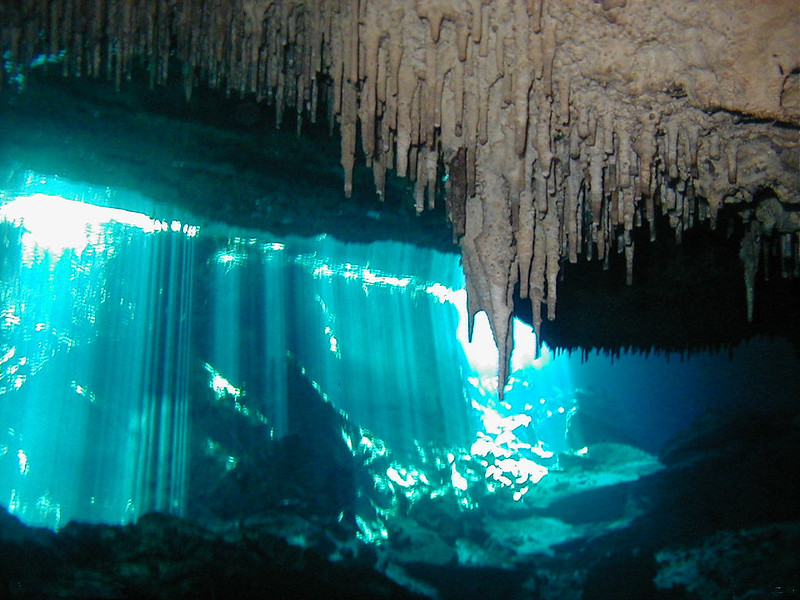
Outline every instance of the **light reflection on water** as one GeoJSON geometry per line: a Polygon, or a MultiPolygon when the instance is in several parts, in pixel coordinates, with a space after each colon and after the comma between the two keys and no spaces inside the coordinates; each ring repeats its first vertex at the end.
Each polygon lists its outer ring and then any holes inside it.
{"type": "MultiPolygon", "coordinates": [[[[649,387],[635,393],[663,411],[614,402],[615,396],[655,362],[623,357],[613,366],[600,359],[583,366],[576,357],[554,354],[545,346],[536,358],[534,333],[520,321],[513,324],[516,343],[503,403],[497,400],[497,353],[485,315],[478,314],[472,341],[467,340],[466,295],[458,257],[396,243],[346,244],[329,237],[272,239],[232,230],[227,237],[204,235],[191,219],[130,193],[28,174],[23,183],[0,196],[0,333],[0,501],[28,522],[57,528],[71,519],[125,523],[152,509],[183,513],[188,502],[190,453],[201,452],[219,461],[225,471],[237,469],[241,456],[214,437],[213,425],[193,426],[210,436],[193,440],[192,407],[204,402],[224,407],[259,430],[267,443],[294,431],[289,385],[290,369],[296,368],[324,400],[361,428],[360,440],[343,431],[341,435],[353,455],[386,457],[386,464],[375,475],[376,486],[413,499],[453,494],[465,510],[477,507],[476,492],[505,491],[512,501],[520,501],[568,455],[583,456],[590,452],[572,421],[585,409],[596,420],[627,426],[631,436],[663,442],[697,413],[689,393],[677,394],[662,383],[683,378],[692,368],[677,365],[671,374],[639,377],[649,387]],[[600,395],[584,389],[597,383],[607,387],[600,395]]],[[[364,539],[382,539],[382,523],[361,519],[364,539]]]]}
{"type": "MultiPolygon", "coordinates": [[[[3,443],[25,456],[25,468],[11,475],[4,460],[0,489],[11,509],[28,521],[58,527],[66,519],[123,522],[152,509],[180,512],[185,504],[190,370],[203,366],[217,401],[266,428],[269,440],[289,432],[286,359],[295,361],[325,400],[388,444],[401,462],[416,453],[420,443],[467,449],[486,432],[487,415],[519,410],[509,404],[495,407],[497,355],[486,320],[479,316],[472,342],[466,340],[466,300],[458,257],[392,243],[346,245],[327,236],[276,241],[232,234],[228,239],[204,238],[190,219],[158,219],[136,210],[136,195],[29,173],[16,193],[4,192],[1,214],[6,242],[5,261],[12,265],[14,252],[21,258],[4,290],[2,311],[4,337],[0,399],[0,419],[14,431],[3,443]],[[471,396],[481,396],[480,411],[471,396]]],[[[513,358],[516,385],[525,368],[541,368],[549,356],[529,365],[518,351],[513,358]]],[[[453,485],[465,492],[467,484],[454,457],[449,468],[453,485]]],[[[158,205],[141,198],[142,211],[166,212],[158,205]]],[[[504,451],[494,458],[509,463],[507,439],[504,451]]],[[[526,337],[523,325],[517,324],[517,336],[526,337]]],[[[228,470],[237,459],[226,457],[228,470]]]]}
{"type": "Polygon", "coordinates": [[[4,192],[0,215],[3,269],[0,380],[0,443],[9,450],[0,460],[0,492],[9,509],[27,522],[57,528],[73,518],[91,521],[125,522],[150,509],[180,512],[185,502],[186,351],[182,348],[190,329],[182,316],[190,307],[194,228],[175,221],[160,221],[141,213],[95,205],[83,200],[110,201],[113,193],[28,174],[21,193],[4,192]],[[12,469],[15,457],[20,468],[12,469]]]}

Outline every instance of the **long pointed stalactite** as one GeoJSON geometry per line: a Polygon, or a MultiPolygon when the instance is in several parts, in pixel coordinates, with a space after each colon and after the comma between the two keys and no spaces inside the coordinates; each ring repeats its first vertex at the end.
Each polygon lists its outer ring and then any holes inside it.
{"type": "Polygon", "coordinates": [[[633,228],[646,222],[655,236],[655,219],[665,214],[677,237],[700,221],[714,223],[723,204],[739,207],[745,230],[741,251],[750,314],[762,247],[781,253],[784,275],[800,276],[800,176],[798,172],[798,125],[800,121],[800,14],[796,0],[704,2],[623,0],[168,0],[24,0],[0,6],[0,48],[4,53],[3,86],[41,57],[58,58],[64,75],[102,77],[122,86],[137,65],[146,67],[152,87],[181,76],[187,99],[200,84],[274,104],[278,126],[287,110],[296,111],[298,132],[326,106],[330,125],[339,124],[345,195],[350,195],[358,145],[373,170],[378,197],[383,196],[387,168],[414,181],[416,210],[430,209],[444,195],[468,281],[470,314],[486,310],[501,353],[501,378],[509,355],[514,291],[532,300],[534,326],[556,315],[556,284],[561,263],[585,257],[607,262],[614,251],[625,256],[629,284],[633,275],[633,228]],[[443,179],[446,193],[436,195],[443,179]]]}

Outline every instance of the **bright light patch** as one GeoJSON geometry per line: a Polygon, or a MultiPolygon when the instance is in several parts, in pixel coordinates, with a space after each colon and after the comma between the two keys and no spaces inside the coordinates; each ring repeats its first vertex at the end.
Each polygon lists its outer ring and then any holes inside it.
{"type": "Polygon", "coordinates": [[[448,302],[452,304],[456,304],[459,292],[464,290],[454,290],[439,283],[435,283],[425,288],[425,292],[438,299],[440,303],[448,302]]]}
{"type": "Polygon", "coordinates": [[[97,398],[96,398],[95,394],[82,385],[73,380],[70,384],[70,386],[73,390],[77,394],[87,399],[91,403],[96,403],[97,398]]]}
{"type": "Polygon", "coordinates": [[[384,286],[396,288],[412,288],[412,293],[418,290],[422,290],[430,293],[432,288],[441,293],[447,289],[439,284],[421,284],[414,276],[400,276],[372,269],[368,266],[361,266],[357,264],[349,263],[332,264],[321,260],[315,255],[299,255],[295,257],[294,262],[309,269],[315,278],[332,278],[337,276],[347,280],[358,281],[364,285],[365,292],[370,286],[384,286]]]}
{"type": "Polygon", "coordinates": [[[546,344],[542,344],[539,357],[535,357],[536,343],[536,335],[532,327],[518,319],[514,319],[513,324],[514,348],[511,359],[511,365],[512,371],[520,370],[531,367],[537,370],[541,370],[551,363],[551,351],[546,344]]]}
{"type": "Polygon", "coordinates": [[[217,401],[227,406],[238,413],[254,422],[269,426],[269,421],[259,410],[252,410],[245,404],[244,400],[245,392],[240,388],[233,386],[231,382],[220,374],[214,367],[207,363],[204,363],[204,367],[209,375],[209,387],[214,391],[217,401]]]}
{"type": "Polygon", "coordinates": [[[416,471],[408,474],[405,469],[391,466],[387,470],[387,476],[394,482],[402,487],[409,487],[413,485],[417,482],[417,477],[415,477],[416,471]]]}
{"type": "Polygon", "coordinates": [[[364,268],[362,274],[363,282],[370,284],[377,284],[388,285],[396,287],[407,287],[411,282],[411,277],[406,277],[400,278],[392,276],[380,275],[375,274],[367,268],[364,268]]]}
{"type": "Polygon", "coordinates": [[[186,501],[187,403],[188,360],[184,342],[189,339],[195,243],[187,240],[199,231],[183,219],[156,220],[147,215],[175,208],[160,206],[135,192],[88,185],[30,172],[16,172],[5,182],[14,187],[0,191],[0,222],[8,233],[0,262],[4,265],[0,294],[0,329],[4,343],[0,345],[0,422],[10,433],[2,438],[6,477],[0,481],[4,500],[11,496],[9,507],[30,524],[57,528],[62,520],[126,522],[138,516],[124,507],[137,501],[140,509],[182,512],[186,501]],[[160,459],[152,462],[136,459],[151,452],[160,459]]]}
{"type": "Polygon", "coordinates": [[[199,227],[187,225],[175,220],[168,224],[154,219],[142,213],[96,205],[49,194],[36,193],[28,196],[18,196],[0,207],[0,220],[5,220],[23,228],[23,262],[29,267],[43,258],[42,254],[46,252],[58,260],[67,249],[72,249],[79,257],[89,245],[104,252],[113,242],[107,229],[108,224],[115,223],[137,228],[148,234],[169,229],[175,232],[182,232],[189,237],[195,237],[199,231],[199,227]]]}
{"type": "Polygon", "coordinates": [[[35,245],[50,252],[56,257],[60,257],[66,249],[73,249],[79,256],[88,245],[96,245],[101,241],[103,234],[102,226],[111,222],[115,222],[139,228],[146,232],[150,233],[156,230],[155,221],[144,214],[118,209],[97,206],[61,197],[38,193],[28,196],[20,196],[0,207],[0,218],[22,227],[26,230],[23,240],[26,246],[35,245]]]}
{"type": "Polygon", "coordinates": [[[463,347],[470,367],[478,374],[484,376],[494,377],[494,387],[496,387],[496,380],[498,361],[498,353],[487,315],[483,312],[476,313],[474,321],[472,340],[468,340],[468,319],[466,305],[466,290],[457,290],[452,297],[459,314],[459,319],[457,331],[457,336],[463,347]]]}
{"type": "MultiPolygon", "coordinates": [[[[446,291],[437,289],[429,291],[443,301],[448,301],[455,305],[459,313],[459,323],[457,335],[465,351],[468,363],[477,374],[484,375],[497,374],[499,355],[488,317],[484,311],[475,314],[472,339],[468,340],[468,318],[466,306],[466,290],[446,291]]],[[[551,351],[545,344],[541,345],[540,357],[535,357],[536,345],[536,335],[530,326],[515,318],[512,323],[513,328],[514,346],[511,358],[511,366],[512,372],[530,368],[540,370],[551,363],[551,351]]]]}
{"type": "Polygon", "coordinates": [[[15,313],[16,307],[10,306],[0,312],[0,318],[5,326],[16,326],[20,324],[21,320],[19,316],[15,313]]]}
{"type": "Polygon", "coordinates": [[[24,475],[27,475],[29,471],[29,465],[28,458],[26,453],[23,449],[19,449],[17,453],[18,462],[19,468],[19,472],[24,475]]]}
{"type": "Polygon", "coordinates": [[[467,479],[460,474],[457,470],[455,464],[451,464],[451,482],[454,488],[462,491],[466,491],[468,487],[468,483],[467,479]]]}
{"type": "Polygon", "coordinates": [[[538,483],[549,472],[548,468],[535,461],[532,457],[549,458],[553,454],[543,450],[539,444],[533,446],[521,440],[518,433],[531,425],[532,419],[530,415],[522,413],[504,416],[489,406],[485,406],[473,400],[473,407],[481,413],[484,430],[477,433],[477,438],[470,450],[471,455],[483,458],[482,463],[486,468],[485,476],[487,480],[513,490],[513,499],[518,502],[527,492],[527,486],[538,483]]]}
{"type": "Polygon", "coordinates": [[[247,260],[247,256],[245,252],[237,249],[225,249],[217,252],[213,258],[214,262],[225,267],[225,274],[229,273],[234,267],[240,267],[245,264],[247,260]]]}
{"type": "Polygon", "coordinates": [[[242,394],[241,389],[234,386],[215,369],[206,362],[203,366],[210,376],[210,386],[214,391],[219,400],[227,394],[234,398],[238,399],[242,394]]]}
{"type": "Polygon", "coordinates": [[[515,502],[520,500],[529,490],[529,486],[526,486],[514,492],[513,497],[513,499],[515,502]]]}
{"type": "Polygon", "coordinates": [[[1,358],[0,356],[0,365],[2,365],[9,360],[15,356],[16,350],[16,346],[12,346],[1,358]]]}
{"type": "Polygon", "coordinates": [[[318,267],[314,270],[313,275],[316,277],[331,277],[333,274],[333,272],[328,265],[323,263],[318,267]]]}

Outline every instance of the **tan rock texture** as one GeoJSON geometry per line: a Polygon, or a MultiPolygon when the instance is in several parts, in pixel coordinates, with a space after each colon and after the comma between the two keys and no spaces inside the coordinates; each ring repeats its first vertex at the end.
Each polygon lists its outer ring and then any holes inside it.
{"type": "Polygon", "coordinates": [[[60,56],[64,75],[104,77],[123,85],[135,64],[145,65],[153,87],[167,80],[169,68],[179,64],[187,98],[199,83],[260,99],[275,105],[278,125],[286,109],[297,112],[298,131],[325,106],[331,124],[339,124],[345,195],[351,194],[355,160],[372,164],[378,196],[383,196],[386,168],[414,180],[416,210],[430,209],[437,201],[437,188],[444,179],[446,203],[463,256],[472,314],[486,310],[501,351],[501,377],[508,359],[514,290],[532,299],[534,325],[556,316],[556,283],[562,261],[577,261],[580,255],[606,261],[612,251],[623,253],[633,283],[633,227],[666,214],[677,236],[701,220],[714,223],[722,205],[738,206],[746,226],[741,252],[749,303],[764,244],[783,253],[788,273],[800,271],[800,177],[798,173],[798,127],[800,123],[800,3],[796,0],[308,0],[22,0],[0,6],[0,48],[5,54],[5,77],[26,69],[38,55],[60,56]]]}

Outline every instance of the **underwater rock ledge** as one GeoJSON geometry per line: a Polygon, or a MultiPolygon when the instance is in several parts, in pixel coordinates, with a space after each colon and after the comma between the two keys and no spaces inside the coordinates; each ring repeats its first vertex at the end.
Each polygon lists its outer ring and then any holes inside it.
{"type": "Polygon", "coordinates": [[[146,514],[133,525],[117,526],[71,522],[56,534],[46,529],[27,527],[0,507],[0,598],[19,599],[42,598],[130,598],[167,599],[280,598],[285,600],[315,598],[415,600],[423,597],[404,589],[365,563],[332,563],[313,551],[289,545],[285,540],[259,529],[257,525],[233,526],[222,533],[213,532],[185,519],[160,513],[146,514]]]}

